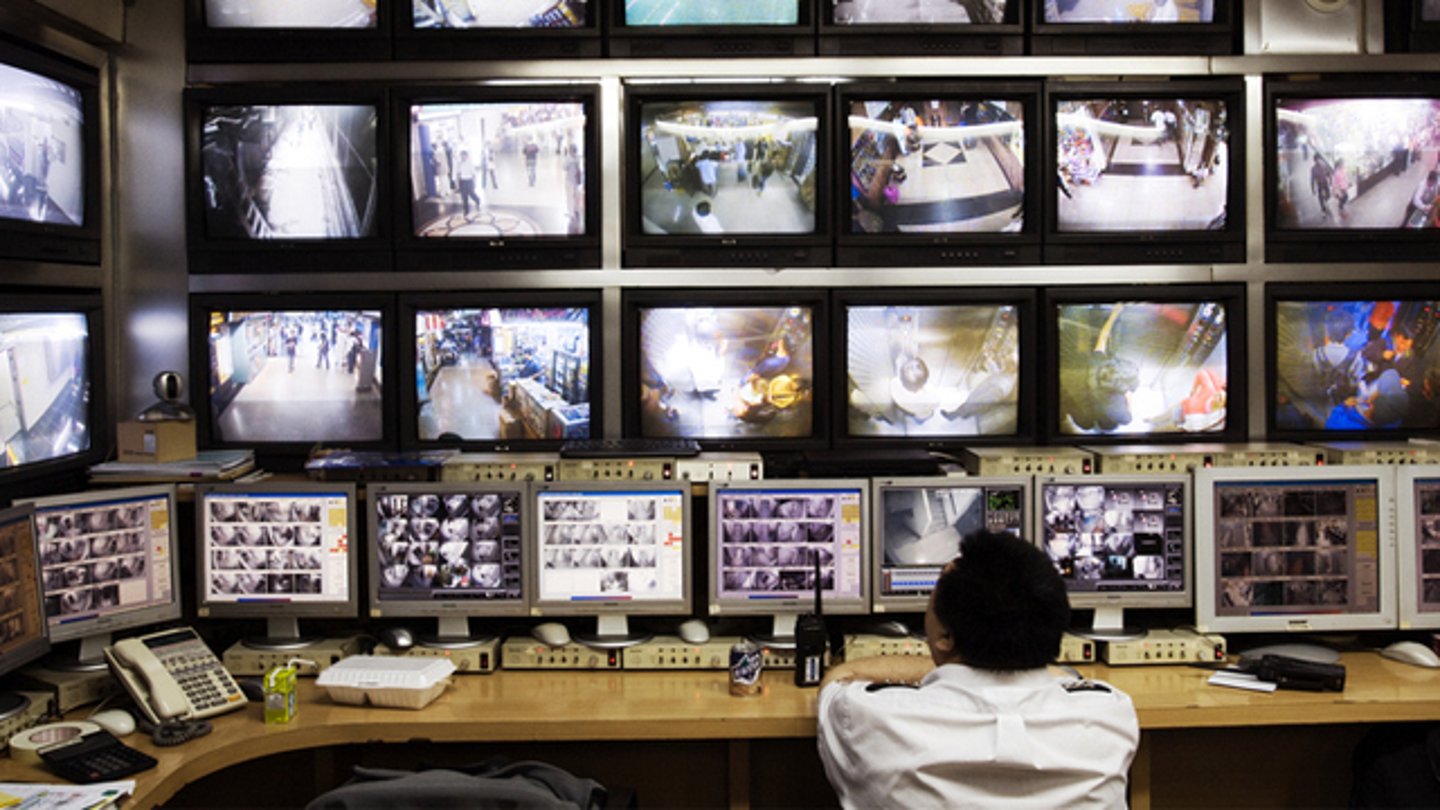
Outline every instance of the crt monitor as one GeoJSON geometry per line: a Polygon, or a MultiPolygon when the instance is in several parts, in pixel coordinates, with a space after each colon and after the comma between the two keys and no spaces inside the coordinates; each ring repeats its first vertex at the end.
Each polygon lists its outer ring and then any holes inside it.
{"type": "Polygon", "coordinates": [[[272,481],[260,484],[199,484],[195,490],[197,615],[203,618],[266,618],[266,636],[246,641],[247,646],[269,649],[301,648],[312,640],[300,637],[299,618],[331,618],[354,619],[358,617],[358,559],[354,549],[357,504],[354,484],[272,481]]]}
{"type": "Polygon", "coordinates": [[[190,269],[196,273],[313,272],[383,271],[391,269],[388,127],[383,91],[367,86],[290,85],[194,88],[185,93],[187,152],[187,231],[190,269]]]}
{"type": "Polygon", "coordinates": [[[1027,443],[1034,437],[1032,369],[1027,361],[1034,356],[1034,291],[1025,288],[869,289],[851,288],[834,291],[837,367],[844,370],[834,395],[837,447],[920,447],[943,450],[981,443],[1027,443]]]}
{"type": "Polygon", "coordinates": [[[1044,261],[1069,264],[1235,262],[1245,260],[1244,201],[1244,94],[1240,79],[1201,79],[1148,82],[1088,82],[1053,80],[1046,84],[1046,149],[1044,261]]]}
{"type": "Polygon", "coordinates": [[[934,56],[957,55],[1018,55],[1024,51],[1024,0],[966,0],[962,2],[886,2],[882,0],[818,0],[818,53],[823,56],[849,55],[934,56]]]}
{"type": "Polygon", "coordinates": [[[595,85],[554,85],[407,88],[394,93],[394,120],[408,122],[404,136],[396,139],[397,199],[397,262],[399,269],[427,271],[599,267],[599,184],[595,85]]]}
{"type": "Polygon", "coordinates": [[[10,497],[41,493],[64,478],[79,478],[86,466],[102,459],[108,434],[102,394],[104,387],[104,351],[101,297],[97,294],[36,294],[11,290],[0,294],[0,481],[10,497]]]}
{"type": "Polygon", "coordinates": [[[469,0],[399,0],[394,36],[396,57],[402,59],[488,59],[589,58],[601,56],[602,42],[600,35],[600,0],[522,0],[518,2],[473,2],[469,0]]]}
{"type": "Polygon", "coordinates": [[[1189,478],[1176,475],[1136,476],[1100,475],[1092,476],[1042,476],[1034,481],[1034,541],[1046,552],[1065,581],[1072,608],[1094,609],[1093,624],[1085,634],[1102,639],[1134,638],[1145,631],[1125,627],[1125,609],[1188,608],[1192,603],[1190,561],[1192,553],[1189,478]]]}
{"type": "Polygon", "coordinates": [[[1195,470],[1197,625],[1202,632],[1243,633],[1392,629],[1397,625],[1396,548],[1392,514],[1396,468],[1376,465],[1272,468],[1211,468],[1195,470]]]}
{"type": "Polygon", "coordinates": [[[979,531],[1006,533],[1023,538],[1029,530],[1030,478],[967,477],[963,478],[910,478],[874,479],[871,499],[873,506],[871,600],[873,612],[923,612],[944,565],[959,555],[961,539],[979,531]]]}
{"type": "Polygon", "coordinates": [[[820,449],[828,440],[826,403],[822,399],[828,392],[825,290],[764,289],[761,293],[721,290],[627,290],[622,297],[622,396],[625,436],[694,439],[706,450],[787,450],[820,449]]]}
{"type": "Polygon", "coordinates": [[[1047,352],[1057,361],[1045,371],[1044,431],[1054,440],[1090,443],[1192,441],[1244,441],[1247,434],[1245,355],[1245,289],[1243,285],[1140,285],[1102,288],[1055,288],[1048,292],[1043,309],[1047,352]]]}
{"type": "Polygon", "coordinates": [[[813,55],[815,51],[814,0],[755,0],[751,2],[715,2],[711,0],[604,0],[606,5],[608,54],[613,57],[784,57],[813,55]]]}
{"type": "Polygon", "coordinates": [[[1140,0],[1134,3],[1123,0],[1025,0],[1030,4],[1031,22],[1030,52],[1037,55],[1131,54],[1138,55],[1175,54],[1225,55],[1236,52],[1242,3],[1237,0],[1140,0]]]}
{"type": "Polygon", "coordinates": [[[554,482],[533,484],[534,513],[527,552],[533,559],[532,615],[561,617],[596,616],[597,633],[575,635],[580,642],[601,647],[625,646],[646,640],[649,636],[629,630],[628,616],[646,614],[685,616],[692,610],[690,483],[616,481],[608,482],[554,482]]]}
{"type": "Polygon", "coordinates": [[[1440,465],[1404,466],[1396,468],[1397,484],[1396,532],[1398,560],[1399,604],[1399,627],[1404,630],[1419,629],[1440,630],[1440,465]]]}
{"type": "Polygon", "coordinates": [[[1432,284],[1296,284],[1266,284],[1267,423],[1267,434],[1275,438],[1310,440],[1363,439],[1393,439],[1432,434],[1440,425],[1440,298],[1432,284]]]}
{"type": "Polygon", "coordinates": [[[832,263],[829,173],[832,169],[828,92],[812,84],[740,83],[711,85],[627,84],[626,93],[625,221],[622,263],[634,267],[826,266],[832,263]]]}
{"type": "Polygon", "coordinates": [[[531,517],[528,487],[524,482],[505,484],[467,483],[381,483],[367,485],[369,601],[371,618],[437,617],[439,633],[421,637],[421,644],[440,647],[468,646],[479,641],[469,630],[468,617],[520,616],[528,613],[526,558],[524,544],[531,517]]]}
{"type": "Polygon", "coordinates": [[[186,0],[186,58],[191,62],[371,61],[390,58],[390,20],[397,0],[192,0],[186,0]]]}
{"type": "Polygon", "coordinates": [[[339,444],[358,449],[392,449],[394,442],[393,384],[389,373],[394,321],[390,297],[369,295],[242,295],[212,294],[191,297],[192,400],[199,413],[199,440],[204,447],[250,447],[278,462],[303,458],[315,444],[339,444]]]}
{"type": "Polygon", "coordinates": [[[824,614],[860,614],[869,611],[868,573],[870,481],[855,479],[784,480],[711,482],[709,489],[710,573],[710,613],[718,615],[754,615],[770,618],[772,625],[761,637],[767,645],[783,648],[794,644],[795,623],[800,614],[814,611],[818,589],[824,614]]]}
{"type": "MultiPolygon", "coordinates": [[[[50,649],[41,590],[40,575],[31,505],[22,505],[0,510],[0,674],[9,673],[44,656],[50,649]]],[[[0,718],[8,718],[24,710],[30,701],[22,695],[12,692],[0,692],[0,718]]]]}
{"type": "Polygon", "coordinates": [[[0,37],[0,144],[4,145],[3,163],[0,167],[0,258],[94,264],[100,262],[100,225],[101,215],[99,78],[97,70],[46,52],[37,51],[0,37]]]}
{"type": "Polygon", "coordinates": [[[1267,224],[1265,238],[1267,262],[1429,261],[1440,247],[1440,205],[1440,168],[1432,139],[1440,124],[1440,82],[1434,75],[1412,76],[1375,75],[1362,78],[1327,76],[1320,80],[1271,79],[1265,82],[1267,224]]]}
{"type": "Polygon", "coordinates": [[[401,405],[405,445],[421,447],[458,447],[469,450],[556,449],[566,440],[592,438],[592,426],[602,425],[600,291],[502,291],[440,295],[413,294],[401,297],[402,345],[413,346],[414,358],[407,358],[407,373],[401,405]]]}
{"type": "Polygon", "coordinates": [[[838,176],[849,178],[848,211],[838,228],[837,262],[842,265],[900,266],[915,267],[954,265],[1035,264],[1040,261],[1040,195],[1034,181],[1038,164],[1039,82],[976,82],[966,83],[900,82],[842,85],[839,100],[844,145],[839,151],[838,176]]]}
{"type": "Polygon", "coordinates": [[[40,498],[34,500],[36,529],[47,621],[52,644],[78,640],[75,655],[49,662],[52,668],[104,669],[103,648],[111,644],[112,633],[180,618],[181,610],[177,513],[174,487],[167,485],[91,491],[40,498]]]}

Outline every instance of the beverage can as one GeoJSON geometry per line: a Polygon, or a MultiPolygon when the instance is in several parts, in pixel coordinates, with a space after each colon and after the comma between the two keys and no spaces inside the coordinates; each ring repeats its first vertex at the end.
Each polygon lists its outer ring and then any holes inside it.
{"type": "Polygon", "coordinates": [[[760,647],[747,639],[743,639],[731,647],[729,658],[730,688],[731,695],[742,696],[758,695],[761,691],[760,677],[763,667],[763,653],[760,647]]]}

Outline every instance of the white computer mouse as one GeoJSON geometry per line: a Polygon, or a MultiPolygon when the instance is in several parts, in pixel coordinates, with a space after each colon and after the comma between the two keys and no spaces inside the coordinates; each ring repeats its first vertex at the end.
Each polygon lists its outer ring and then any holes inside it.
{"type": "Polygon", "coordinates": [[[571,636],[566,626],[556,622],[548,622],[537,625],[532,631],[532,635],[542,643],[550,647],[561,647],[571,643],[571,636]]]}
{"type": "Polygon", "coordinates": [[[108,709],[96,713],[87,719],[116,736],[123,736],[133,733],[136,728],[136,721],[131,713],[122,709],[108,709]]]}
{"type": "Polygon", "coordinates": [[[708,641],[710,637],[708,625],[700,619],[691,619],[681,623],[677,629],[678,634],[685,642],[693,644],[702,644],[708,641]]]}
{"type": "Polygon", "coordinates": [[[1380,650],[1380,654],[1387,658],[1418,666],[1430,668],[1440,668],[1440,656],[1428,646],[1420,642],[1412,641],[1397,641],[1380,650]]]}

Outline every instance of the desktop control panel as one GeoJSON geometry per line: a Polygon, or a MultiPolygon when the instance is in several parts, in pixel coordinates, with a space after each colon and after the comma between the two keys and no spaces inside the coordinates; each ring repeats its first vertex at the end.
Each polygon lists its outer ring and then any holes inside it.
{"type": "Polygon", "coordinates": [[[739,641],[739,637],[716,637],[699,644],[692,644],[674,636],[657,636],[650,641],[624,648],[622,652],[623,668],[627,670],[727,670],[729,666],[729,652],[731,647],[739,641]]]}
{"type": "Polygon", "coordinates": [[[1311,466],[1324,462],[1324,455],[1313,448],[1297,444],[1256,442],[1235,444],[1126,445],[1086,447],[1096,456],[1097,472],[1108,474],[1153,473],[1182,473],[1204,468],[1260,466],[1266,467],[1311,466]]]}
{"type": "Polygon", "coordinates": [[[1107,641],[1101,643],[1101,654],[1105,662],[1112,666],[1199,663],[1216,663],[1225,661],[1227,651],[1225,639],[1220,635],[1167,630],[1151,630],[1143,638],[1123,641],[1107,641]]]}
{"type": "Polygon", "coordinates": [[[1395,442],[1346,442],[1318,443],[1312,446],[1323,453],[1326,463],[1334,465],[1355,465],[1378,464],[1394,465],[1407,464],[1440,464],[1440,443],[1422,442],[1395,442]]]}
{"type": "Polygon", "coordinates": [[[960,453],[961,462],[968,474],[980,476],[1047,475],[1064,475],[1087,474],[1095,472],[1095,455],[1088,450],[1075,447],[1038,447],[999,446],[989,447],[964,448],[960,453]]]}
{"type": "Polygon", "coordinates": [[[506,639],[501,648],[502,664],[504,669],[519,670],[618,670],[622,668],[621,650],[592,648],[578,643],[571,643],[556,647],[550,647],[529,636],[519,636],[506,639]]]}
{"type": "Polygon", "coordinates": [[[447,482],[489,482],[534,481],[543,482],[557,480],[559,461],[555,455],[539,454],[460,453],[446,459],[441,466],[440,479],[447,482]]]}
{"type": "Polygon", "coordinates": [[[491,640],[458,648],[429,647],[419,644],[404,650],[393,650],[382,644],[376,646],[373,654],[415,657],[443,658],[452,662],[458,673],[490,673],[495,671],[499,664],[500,643],[498,639],[491,640]]]}
{"type": "Polygon", "coordinates": [[[703,453],[693,458],[676,459],[676,474],[679,479],[695,482],[764,480],[764,468],[763,457],[756,453],[703,453]]]}
{"type": "MultiPolygon", "coordinates": [[[[903,656],[908,655],[930,657],[930,650],[925,639],[916,637],[890,637],[867,634],[845,635],[844,660],[851,661],[880,656],[903,656]]],[[[1062,638],[1061,649],[1055,663],[1095,663],[1097,659],[1096,642],[1066,632],[1062,638]]]]}
{"type": "Polygon", "coordinates": [[[107,668],[89,671],[63,671],[50,669],[41,664],[19,670],[13,677],[23,688],[48,692],[54,697],[56,711],[63,714],[82,706],[95,704],[122,693],[120,684],[107,668]]]}
{"type": "Polygon", "coordinates": [[[630,458],[562,458],[559,463],[558,481],[670,481],[676,478],[676,459],[672,457],[634,457],[630,458]]]}
{"type": "Polygon", "coordinates": [[[234,676],[261,676],[277,666],[283,666],[293,659],[299,658],[314,662],[315,666],[301,665],[297,667],[297,673],[302,676],[314,676],[347,657],[361,653],[361,645],[358,636],[345,638],[319,639],[308,645],[291,649],[258,649],[245,646],[244,642],[238,642],[226,650],[222,659],[225,668],[234,676]]]}

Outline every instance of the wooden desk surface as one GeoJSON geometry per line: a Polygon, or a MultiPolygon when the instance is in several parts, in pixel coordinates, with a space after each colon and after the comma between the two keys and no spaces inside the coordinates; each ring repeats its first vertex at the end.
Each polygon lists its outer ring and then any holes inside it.
{"type": "MultiPolygon", "coordinates": [[[[300,682],[298,718],[288,725],[265,725],[260,703],[216,719],[213,734],[174,748],[157,748],[140,735],[125,741],[156,756],[160,766],[137,776],[137,807],[164,802],[187,783],[230,766],[275,753],[353,743],[541,741],[730,740],[809,737],[814,735],[817,691],[795,688],[788,672],[765,673],[763,695],[745,698],[730,696],[725,672],[503,672],[455,677],[452,688],[421,711],[336,705],[309,679],[300,682]]],[[[1108,681],[1132,695],[1144,730],[1385,722],[1440,719],[1440,670],[1425,670],[1384,659],[1373,653],[1349,653],[1342,658],[1349,675],[1344,693],[1254,692],[1209,686],[1207,670],[1180,666],[1111,668],[1101,665],[1079,667],[1083,675],[1108,681]]],[[[0,781],[54,781],[46,770],[0,761],[0,781]]]]}

